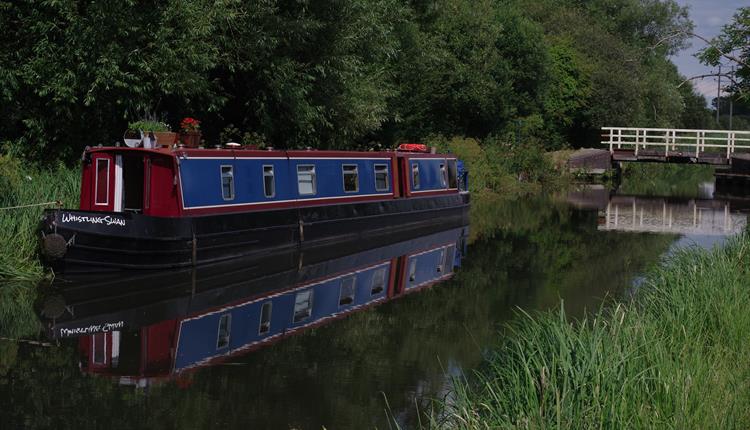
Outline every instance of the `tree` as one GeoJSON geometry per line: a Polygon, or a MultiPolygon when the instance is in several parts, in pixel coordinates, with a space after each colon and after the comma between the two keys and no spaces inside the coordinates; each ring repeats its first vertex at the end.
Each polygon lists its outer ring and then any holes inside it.
{"type": "Polygon", "coordinates": [[[736,74],[726,73],[721,75],[730,81],[729,91],[745,99],[750,97],[750,7],[739,8],[734,15],[733,22],[724,26],[720,35],[709,41],[709,46],[701,51],[697,56],[705,65],[716,66],[728,60],[733,65],[737,67],[736,74]]]}

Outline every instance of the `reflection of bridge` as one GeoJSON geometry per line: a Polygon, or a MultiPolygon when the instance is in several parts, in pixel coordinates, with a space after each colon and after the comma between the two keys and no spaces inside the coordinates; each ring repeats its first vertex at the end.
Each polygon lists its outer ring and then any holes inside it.
{"type": "Polygon", "coordinates": [[[612,196],[605,209],[600,211],[600,221],[599,230],[606,230],[704,235],[728,235],[737,234],[743,231],[747,224],[747,215],[730,211],[729,202],[713,200],[699,200],[673,201],[663,198],[634,197],[624,196],[612,196]]]}
{"type": "Polygon", "coordinates": [[[600,185],[589,185],[578,189],[569,191],[566,196],[566,201],[577,208],[599,211],[599,230],[609,230],[639,232],[653,232],[704,235],[730,235],[739,233],[747,226],[747,212],[750,208],[746,202],[731,200],[703,199],[681,199],[658,197],[644,197],[611,195],[608,189],[600,185]]]}
{"type": "Polygon", "coordinates": [[[607,145],[613,161],[637,161],[683,163],[697,163],[719,165],[734,165],[733,159],[750,160],[750,131],[668,129],[646,128],[603,127],[602,144],[607,145]],[[737,154],[742,151],[746,154],[737,154]]]}

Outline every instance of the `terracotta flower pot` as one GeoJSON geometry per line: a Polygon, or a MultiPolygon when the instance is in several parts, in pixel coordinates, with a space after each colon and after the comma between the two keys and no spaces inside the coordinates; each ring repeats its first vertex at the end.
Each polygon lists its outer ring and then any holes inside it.
{"type": "Polygon", "coordinates": [[[197,131],[189,132],[184,131],[180,133],[180,142],[187,147],[194,148],[199,146],[201,138],[201,132],[197,131]]]}
{"type": "Polygon", "coordinates": [[[153,132],[154,136],[155,136],[157,141],[157,145],[162,146],[171,146],[177,142],[177,133],[173,132],[153,132]]]}

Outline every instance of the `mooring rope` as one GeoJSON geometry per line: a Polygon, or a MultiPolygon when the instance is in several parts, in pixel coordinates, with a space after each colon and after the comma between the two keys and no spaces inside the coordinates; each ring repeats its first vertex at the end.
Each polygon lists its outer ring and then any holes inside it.
{"type": "Polygon", "coordinates": [[[53,344],[46,342],[32,340],[24,339],[17,339],[5,337],[0,337],[0,340],[15,342],[20,343],[24,343],[32,345],[48,347],[53,346],[53,344]]]}
{"type": "Polygon", "coordinates": [[[62,206],[62,202],[58,200],[54,201],[42,203],[32,204],[14,206],[6,207],[0,207],[0,210],[6,210],[24,208],[32,207],[43,206],[53,205],[62,206]]]}

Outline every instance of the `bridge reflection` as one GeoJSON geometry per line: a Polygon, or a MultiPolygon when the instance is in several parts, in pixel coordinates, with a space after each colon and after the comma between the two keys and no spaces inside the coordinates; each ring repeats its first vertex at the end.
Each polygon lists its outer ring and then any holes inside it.
{"type": "Polygon", "coordinates": [[[567,196],[567,202],[581,208],[599,210],[598,231],[618,231],[668,233],[688,235],[725,236],[741,233],[747,227],[747,213],[739,212],[731,200],[713,199],[682,199],[659,197],[611,195],[604,187],[595,187],[570,192],[567,196]]]}
{"type": "Polygon", "coordinates": [[[606,208],[600,212],[600,221],[599,230],[608,230],[642,232],[668,233],[719,236],[739,234],[747,227],[747,215],[731,211],[730,201],[702,200],[673,201],[663,198],[651,198],[624,196],[613,196],[607,204],[606,208]]]}

